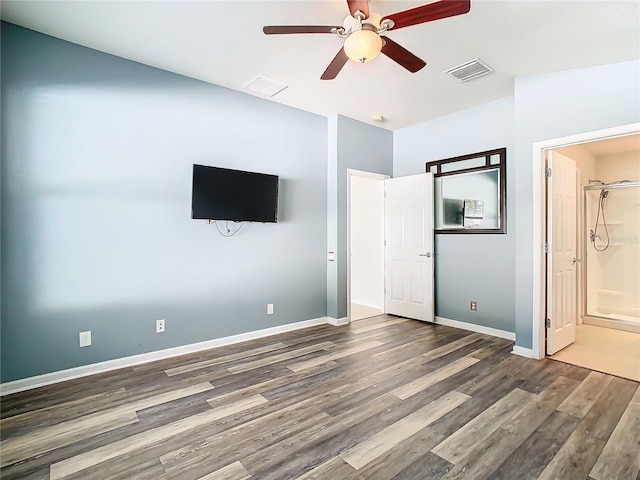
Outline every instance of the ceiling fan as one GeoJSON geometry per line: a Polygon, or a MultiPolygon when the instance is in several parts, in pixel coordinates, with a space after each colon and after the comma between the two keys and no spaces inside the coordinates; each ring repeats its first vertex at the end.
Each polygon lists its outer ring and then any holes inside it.
{"type": "Polygon", "coordinates": [[[331,33],[345,39],[344,45],[321,76],[322,81],[334,79],[349,59],[363,63],[371,60],[381,52],[414,74],[425,66],[426,62],[382,34],[392,30],[468,13],[470,9],[470,0],[442,0],[410,9],[383,17],[376,13],[369,12],[369,0],[347,0],[350,13],[342,26],[321,26],[305,25],[267,26],[263,27],[264,34],[288,34],[331,33]]]}

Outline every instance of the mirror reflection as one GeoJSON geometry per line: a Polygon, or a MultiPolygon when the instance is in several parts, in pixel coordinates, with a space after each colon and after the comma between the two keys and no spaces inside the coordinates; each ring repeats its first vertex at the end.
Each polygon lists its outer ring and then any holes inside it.
{"type": "Polygon", "coordinates": [[[435,179],[435,229],[493,229],[500,228],[500,173],[499,168],[494,169],[437,177],[435,179]]]}

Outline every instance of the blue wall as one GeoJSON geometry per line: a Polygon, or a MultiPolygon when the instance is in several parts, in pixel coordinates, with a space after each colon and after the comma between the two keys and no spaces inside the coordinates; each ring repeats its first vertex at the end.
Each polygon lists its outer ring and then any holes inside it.
{"type": "Polygon", "coordinates": [[[518,345],[527,348],[532,348],[533,310],[533,249],[540,247],[533,244],[533,190],[532,149],[533,143],[633,123],[640,121],[640,60],[527,77],[517,78],[515,82],[515,101],[514,122],[516,126],[516,182],[515,186],[517,223],[516,240],[516,341],[518,345]]]}
{"type": "Polygon", "coordinates": [[[515,247],[514,204],[512,192],[515,178],[513,169],[514,159],[513,97],[509,97],[399,130],[394,133],[394,177],[424,173],[426,162],[503,147],[507,147],[507,234],[435,234],[435,312],[437,316],[512,332],[515,332],[514,311],[515,247]],[[471,312],[468,307],[471,300],[478,301],[478,312],[471,312]]]}
{"type": "Polygon", "coordinates": [[[423,172],[426,161],[507,146],[507,235],[436,235],[436,315],[515,332],[518,346],[532,346],[532,142],[640,121],[640,63],[636,61],[515,79],[515,95],[391,133],[339,115],[325,118],[94,51],[5,23],[2,29],[1,328],[2,382],[77,366],[226,336],[328,315],[337,319],[346,316],[346,170],[350,168],[400,176],[423,172]],[[191,169],[193,162],[281,175],[279,223],[246,225],[235,238],[222,238],[212,225],[190,219],[191,169]],[[79,349],[78,331],[93,332],[93,346],[79,349]],[[155,334],[155,319],[166,318],[167,333],[155,334]],[[326,251],[336,251],[338,261],[327,264],[326,251]],[[479,301],[477,314],[467,310],[470,299],[479,301]],[[275,303],[275,316],[266,316],[266,303],[275,303]]]}
{"type": "Polygon", "coordinates": [[[425,162],[503,146],[507,146],[507,235],[436,235],[436,314],[444,317],[515,332],[517,346],[532,348],[533,313],[533,250],[540,247],[533,244],[533,146],[536,142],[628,124],[640,121],[640,61],[629,61],[620,63],[519,78],[515,79],[514,96],[468,109],[394,132],[394,177],[425,171],[425,162]],[[478,314],[472,313],[468,309],[470,299],[478,300],[478,314]]]}
{"type": "Polygon", "coordinates": [[[2,382],[67,368],[304,320],[326,316],[327,162],[327,122],[326,118],[118,58],[8,24],[2,23],[2,247],[2,382]],[[212,225],[190,219],[192,163],[280,174],[280,208],[278,224],[246,224],[237,236],[223,239],[212,225]],[[92,330],[93,346],[81,349],[78,345],[78,332],[92,330]],[[166,334],[155,334],[155,320],[166,319],[166,334]],[[275,315],[266,316],[266,303],[275,303],[275,315]]]}
{"type": "Polygon", "coordinates": [[[348,168],[391,176],[393,165],[393,136],[392,132],[339,115],[335,115],[329,118],[329,133],[327,233],[327,249],[336,253],[336,260],[329,263],[327,274],[327,311],[329,317],[339,319],[347,316],[347,173],[348,168]]]}

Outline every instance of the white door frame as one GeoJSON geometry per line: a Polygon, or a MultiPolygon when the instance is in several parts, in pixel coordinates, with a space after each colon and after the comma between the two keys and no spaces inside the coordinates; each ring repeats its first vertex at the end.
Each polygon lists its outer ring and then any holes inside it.
{"type": "Polygon", "coordinates": [[[545,316],[546,302],[545,287],[546,283],[545,274],[545,260],[544,247],[546,231],[546,214],[545,201],[546,195],[544,150],[632,134],[640,133],[640,122],[621,126],[533,143],[533,253],[533,273],[532,358],[541,359],[546,356],[545,341],[545,316]]]}
{"type": "MultiPolygon", "coordinates": [[[[347,314],[348,322],[351,322],[351,245],[350,241],[351,233],[351,177],[353,176],[383,181],[391,177],[387,175],[353,169],[347,169],[347,256],[347,314]]],[[[384,248],[382,248],[382,257],[380,260],[382,267],[382,287],[384,292],[384,248]]],[[[383,217],[381,235],[384,244],[384,209],[382,213],[383,217]]],[[[383,312],[386,312],[385,300],[383,296],[383,312]]]]}

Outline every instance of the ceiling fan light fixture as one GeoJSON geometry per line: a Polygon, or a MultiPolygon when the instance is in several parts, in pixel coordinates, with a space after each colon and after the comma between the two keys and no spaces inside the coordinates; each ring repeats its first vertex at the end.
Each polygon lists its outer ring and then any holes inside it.
{"type": "Polygon", "coordinates": [[[383,44],[382,40],[377,31],[367,28],[366,23],[362,29],[355,30],[347,37],[344,43],[344,51],[349,59],[362,63],[369,61],[376,57],[381,51],[383,44]]]}
{"type": "Polygon", "coordinates": [[[465,14],[470,11],[471,0],[433,0],[426,4],[383,17],[369,9],[369,0],[347,0],[349,13],[341,26],[317,25],[294,25],[264,26],[263,31],[266,35],[281,34],[322,33],[335,35],[344,40],[343,45],[320,77],[323,80],[333,80],[350,59],[361,63],[370,61],[381,53],[389,58],[410,72],[415,73],[425,67],[427,63],[386,36],[380,36],[388,31],[465,14]]]}

